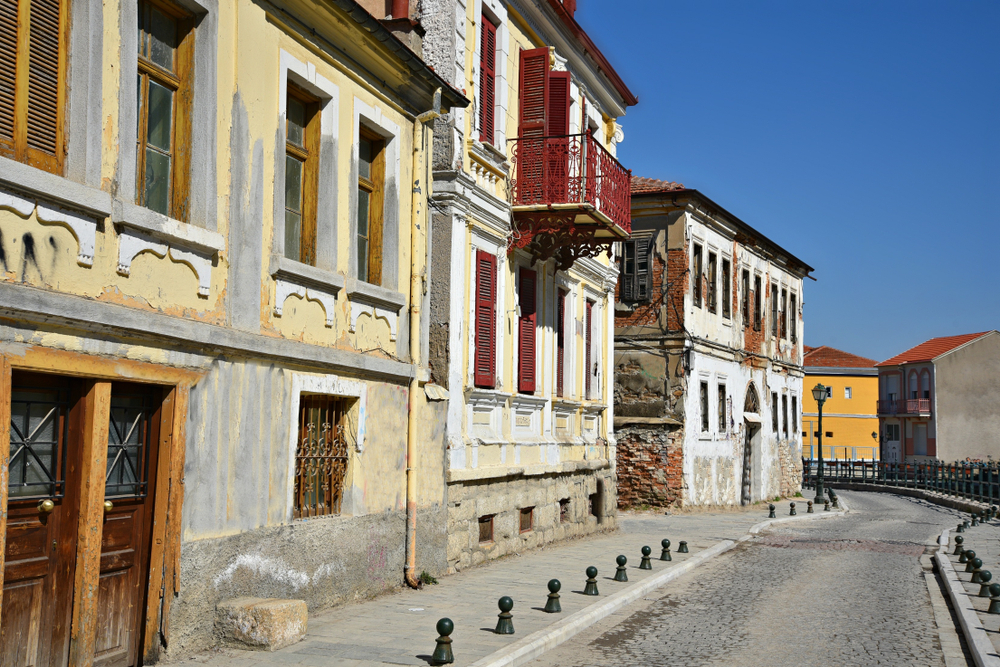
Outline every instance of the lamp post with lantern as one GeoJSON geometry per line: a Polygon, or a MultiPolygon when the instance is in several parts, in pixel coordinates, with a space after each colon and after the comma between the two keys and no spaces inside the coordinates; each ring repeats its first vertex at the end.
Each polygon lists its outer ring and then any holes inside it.
{"type": "Polygon", "coordinates": [[[823,451],[822,447],[823,429],[822,425],[823,405],[827,397],[827,387],[819,382],[812,390],[812,394],[817,403],[818,409],[818,459],[816,489],[816,496],[813,503],[820,504],[824,501],[823,494],[823,474],[824,470],[823,461],[823,451]]]}

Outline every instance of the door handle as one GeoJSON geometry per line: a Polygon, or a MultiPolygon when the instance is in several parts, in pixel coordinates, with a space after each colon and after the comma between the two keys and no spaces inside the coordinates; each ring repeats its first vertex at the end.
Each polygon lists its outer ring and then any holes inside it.
{"type": "Polygon", "coordinates": [[[107,499],[104,503],[104,508],[105,512],[108,512],[112,510],[114,506],[112,502],[108,500],[107,499]]]}
{"type": "Polygon", "coordinates": [[[38,503],[37,507],[39,512],[43,514],[48,514],[52,512],[55,508],[54,502],[50,499],[44,499],[38,503]]]}

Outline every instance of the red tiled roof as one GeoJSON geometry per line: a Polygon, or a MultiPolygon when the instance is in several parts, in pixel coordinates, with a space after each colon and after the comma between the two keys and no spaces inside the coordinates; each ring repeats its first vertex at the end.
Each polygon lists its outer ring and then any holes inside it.
{"type": "Polygon", "coordinates": [[[933,338],[887,360],[880,362],[875,366],[891,366],[916,362],[928,362],[956,348],[991,332],[976,333],[945,337],[933,338]]]}
{"type": "Polygon", "coordinates": [[[804,345],[803,346],[803,350],[804,354],[808,354],[809,353],[816,348],[812,346],[804,345]]]}
{"type": "Polygon", "coordinates": [[[632,194],[646,194],[685,190],[685,187],[679,183],[648,178],[633,176],[631,179],[631,190],[632,194]]]}
{"type": "Polygon", "coordinates": [[[876,361],[827,346],[809,347],[804,346],[803,366],[816,367],[861,368],[872,368],[876,365],[876,361]]]}

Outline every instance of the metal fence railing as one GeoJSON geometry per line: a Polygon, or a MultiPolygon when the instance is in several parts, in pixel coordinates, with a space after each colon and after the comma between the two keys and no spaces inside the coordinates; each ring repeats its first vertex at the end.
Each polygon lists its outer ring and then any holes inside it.
{"type": "MultiPolygon", "coordinates": [[[[962,462],[890,463],[878,461],[824,461],[823,483],[867,483],[894,487],[913,488],[936,492],[992,505],[1000,503],[1000,465],[995,462],[962,462]]],[[[803,486],[815,487],[817,475],[817,461],[803,459],[803,486]]]]}

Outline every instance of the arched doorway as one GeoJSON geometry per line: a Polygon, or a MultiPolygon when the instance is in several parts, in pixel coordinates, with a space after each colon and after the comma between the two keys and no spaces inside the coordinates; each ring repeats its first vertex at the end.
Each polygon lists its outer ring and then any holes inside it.
{"type": "Polygon", "coordinates": [[[753,464],[756,452],[759,447],[760,421],[760,399],[754,383],[750,381],[746,389],[744,405],[744,441],[741,495],[740,501],[741,505],[749,505],[752,501],[753,464]]]}

